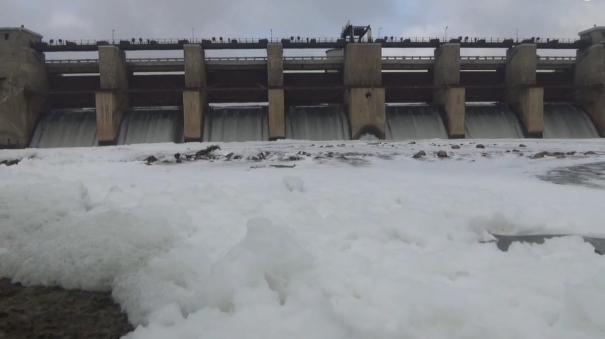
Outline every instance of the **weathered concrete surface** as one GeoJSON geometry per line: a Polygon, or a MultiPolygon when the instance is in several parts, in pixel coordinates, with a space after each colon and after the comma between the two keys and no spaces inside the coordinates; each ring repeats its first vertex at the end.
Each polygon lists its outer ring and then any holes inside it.
{"type": "MultiPolygon", "coordinates": [[[[201,141],[204,119],[207,108],[206,92],[199,89],[195,89],[183,91],[184,136],[186,142],[201,141]]],[[[189,44],[184,46],[184,56],[185,86],[188,88],[204,88],[207,84],[207,74],[205,64],[205,53],[200,44],[189,44]]]]}
{"type": "Polygon", "coordinates": [[[520,118],[527,137],[532,138],[542,138],[543,134],[543,122],[544,100],[544,92],[543,88],[528,88],[519,92],[515,102],[513,102],[513,108],[520,118]]]}
{"type": "Polygon", "coordinates": [[[599,44],[605,41],[605,27],[601,26],[597,26],[599,27],[591,27],[591,28],[578,33],[581,39],[586,41],[593,45],[599,44]]]}
{"type": "Polygon", "coordinates": [[[344,99],[348,112],[351,130],[351,135],[353,139],[357,139],[366,134],[371,134],[383,140],[385,136],[385,123],[386,119],[385,98],[385,92],[384,88],[374,87],[382,85],[382,69],[381,44],[349,44],[345,50],[344,81],[345,86],[356,86],[346,90],[344,99]]]}
{"type": "Polygon", "coordinates": [[[361,86],[378,86],[382,84],[382,64],[381,45],[379,44],[369,43],[371,44],[349,44],[345,50],[344,81],[344,85],[361,86]]]}
{"type": "Polygon", "coordinates": [[[128,109],[128,96],[124,91],[128,89],[128,73],[124,51],[114,46],[99,46],[99,59],[100,81],[101,89],[106,91],[96,93],[97,127],[98,143],[100,146],[105,145],[115,145],[124,111],[128,109]]]}
{"type": "Polygon", "coordinates": [[[281,87],[283,86],[283,45],[280,43],[271,43],[267,45],[267,71],[269,91],[268,95],[269,115],[269,137],[272,141],[285,138],[285,114],[284,91],[281,87]]]}
{"type": "Polygon", "coordinates": [[[358,139],[366,134],[371,134],[380,139],[384,139],[385,135],[386,112],[385,99],[385,92],[384,88],[352,88],[346,90],[346,104],[348,108],[352,140],[358,139]]]}
{"type": "Polygon", "coordinates": [[[188,44],[184,46],[184,62],[185,82],[185,86],[190,88],[193,87],[201,87],[206,86],[207,80],[205,64],[205,53],[201,45],[197,44],[188,44]]]}
{"type": "Polygon", "coordinates": [[[443,113],[450,138],[465,138],[465,113],[466,109],[465,100],[465,88],[449,86],[458,86],[460,82],[460,67],[461,63],[460,52],[460,45],[456,43],[447,43],[434,51],[433,85],[445,87],[435,91],[433,98],[433,102],[439,111],[443,113]]]}
{"type": "Polygon", "coordinates": [[[96,105],[97,131],[98,146],[115,145],[123,113],[127,108],[127,99],[125,95],[120,93],[104,92],[97,92],[95,97],[96,105]]]}
{"type": "Polygon", "coordinates": [[[434,85],[458,85],[460,82],[460,67],[461,63],[460,52],[460,44],[454,43],[447,43],[434,50],[434,58],[433,77],[434,85]]]}
{"type": "Polygon", "coordinates": [[[605,137],[605,46],[599,44],[577,52],[574,84],[579,87],[576,92],[576,102],[580,104],[593,121],[601,137],[605,137]]]}
{"type": "Polygon", "coordinates": [[[100,82],[101,89],[115,89],[124,90],[128,89],[128,73],[126,63],[125,52],[114,46],[99,46],[99,60],[100,82]]]}
{"type": "Polygon", "coordinates": [[[270,87],[277,86],[283,86],[283,70],[284,66],[283,53],[283,45],[280,43],[269,43],[267,46],[267,60],[268,80],[268,84],[270,87]]]}
{"type": "Polygon", "coordinates": [[[269,102],[269,137],[271,141],[285,138],[285,119],[284,96],[284,89],[270,89],[268,94],[269,102]]]}
{"type": "Polygon", "coordinates": [[[543,134],[543,103],[544,93],[543,88],[531,87],[536,85],[537,55],[537,46],[534,44],[523,44],[507,50],[507,55],[505,81],[508,88],[506,101],[515,111],[520,118],[527,137],[534,138],[542,138],[543,134]]]}
{"type": "Polygon", "coordinates": [[[438,90],[434,96],[434,103],[438,108],[444,114],[448,131],[449,137],[454,139],[465,138],[465,113],[466,109],[465,98],[465,88],[457,87],[455,88],[449,88],[438,90]]]}
{"type": "Polygon", "coordinates": [[[527,85],[536,83],[537,57],[537,46],[534,44],[523,44],[507,50],[506,71],[505,79],[507,85],[527,85]]]}
{"type": "Polygon", "coordinates": [[[22,148],[28,145],[35,123],[40,115],[48,108],[45,92],[48,88],[48,81],[45,66],[45,58],[43,54],[37,52],[30,48],[30,43],[39,41],[42,37],[25,29],[7,29],[0,31],[3,37],[0,41],[0,148],[22,148]],[[4,39],[5,34],[8,34],[8,39],[4,39]]]}
{"type": "Polygon", "coordinates": [[[183,94],[184,129],[184,136],[185,142],[196,142],[202,140],[203,123],[207,107],[205,95],[202,91],[184,91],[183,94]]]}

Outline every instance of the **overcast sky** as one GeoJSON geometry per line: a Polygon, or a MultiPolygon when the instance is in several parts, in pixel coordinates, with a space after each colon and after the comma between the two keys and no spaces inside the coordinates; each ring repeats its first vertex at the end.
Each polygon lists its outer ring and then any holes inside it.
{"type": "Polygon", "coordinates": [[[575,38],[578,32],[596,25],[605,25],[605,0],[365,0],[112,0],[0,0],[0,26],[17,26],[22,25],[41,34],[47,39],[110,39],[114,28],[116,39],[145,38],[170,38],[191,37],[193,27],[197,38],[217,36],[230,37],[268,37],[272,28],[274,37],[300,36],[305,37],[333,37],[339,34],[342,26],[349,20],[355,25],[372,25],[375,37],[382,26],[381,35],[396,36],[443,37],[446,25],[451,36],[515,37],[518,28],[520,37],[542,36],[547,37],[575,38]]]}

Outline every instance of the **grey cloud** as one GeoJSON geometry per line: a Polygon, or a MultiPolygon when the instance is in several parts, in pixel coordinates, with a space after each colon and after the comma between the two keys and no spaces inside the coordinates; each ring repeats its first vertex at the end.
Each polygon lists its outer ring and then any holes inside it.
{"type": "Polygon", "coordinates": [[[272,27],[276,36],[302,35],[307,36],[336,36],[348,18],[362,24],[367,22],[385,20],[396,20],[396,14],[390,9],[394,8],[394,0],[375,0],[370,3],[358,0],[304,0],[209,0],[203,1],[115,0],[60,1],[6,0],[8,7],[0,13],[0,21],[12,25],[24,24],[49,38],[61,36],[68,39],[89,38],[106,38],[111,35],[111,29],[116,29],[116,38],[147,37],[162,38],[189,37],[194,27],[198,36],[227,36],[250,37],[268,36],[272,27]],[[58,13],[66,13],[63,17],[74,17],[85,23],[87,27],[63,27],[51,24],[51,18],[58,13]]]}
{"type": "MultiPolygon", "coordinates": [[[[77,39],[106,39],[111,37],[111,30],[116,29],[116,38],[182,38],[191,36],[191,28],[195,28],[196,37],[268,37],[272,28],[274,37],[302,36],[307,37],[335,37],[348,19],[357,24],[371,24],[375,37],[382,26],[381,35],[406,36],[443,37],[445,27],[449,25],[448,36],[513,37],[517,28],[521,37],[541,36],[546,37],[576,37],[578,32],[600,22],[605,15],[605,1],[599,0],[375,0],[176,0],[169,1],[163,0],[0,0],[2,4],[0,12],[0,21],[3,26],[15,26],[23,24],[48,38],[77,39]]],[[[409,51],[405,53],[426,53],[426,51],[409,51]]],[[[322,52],[302,51],[307,54],[322,52]]]]}
{"type": "Polygon", "coordinates": [[[429,27],[428,34],[443,35],[443,27],[450,26],[450,32],[454,35],[468,35],[492,37],[514,37],[518,28],[521,37],[541,36],[546,37],[575,38],[578,32],[599,23],[605,15],[605,1],[561,0],[473,0],[456,1],[434,0],[425,2],[428,12],[432,13],[432,19],[422,18],[411,23],[408,27],[413,27],[417,25],[429,27]]]}

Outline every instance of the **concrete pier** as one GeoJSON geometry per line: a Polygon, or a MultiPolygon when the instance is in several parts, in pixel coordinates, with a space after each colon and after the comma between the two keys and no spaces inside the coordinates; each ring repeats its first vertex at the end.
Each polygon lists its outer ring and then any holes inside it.
{"type": "Polygon", "coordinates": [[[207,77],[205,63],[205,53],[201,45],[197,44],[189,44],[184,46],[184,59],[185,85],[186,89],[183,93],[184,134],[185,142],[201,141],[204,119],[205,114],[207,110],[207,103],[206,92],[200,89],[206,87],[207,83],[207,77]]]}
{"type": "Polygon", "coordinates": [[[433,97],[433,103],[444,116],[450,138],[465,138],[465,88],[459,87],[460,83],[460,66],[461,62],[460,53],[460,44],[454,43],[448,43],[435,50],[434,54],[433,85],[443,87],[436,90],[433,97]]]}
{"type": "Polygon", "coordinates": [[[597,130],[603,138],[605,135],[605,46],[598,44],[577,52],[576,64],[574,82],[578,88],[576,92],[576,102],[582,106],[594,123],[597,130]]]}
{"type": "Polygon", "coordinates": [[[42,36],[23,28],[0,29],[0,83],[0,148],[20,148],[27,147],[37,119],[48,107],[45,93],[48,88],[48,82],[44,55],[32,49],[31,44],[41,41],[42,36]]]}
{"type": "Polygon", "coordinates": [[[285,138],[285,116],[284,97],[284,93],[283,89],[270,89],[268,95],[268,100],[269,108],[268,112],[269,120],[269,137],[271,141],[273,141],[285,138]]]}
{"type": "Polygon", "coordinates": [[[385,90],[381,87],[382,83],[382,60],[381,45],[376,43],[368,43],[364,44],[348,44],[345,50],[344,69],[344,85],[350,87],[345,90],[345,104],[347,108],[351,129],[351,138],[358,139],[366,134],[371,134],[380,139],[384,139],[385,135],[385,123],[386,119],[385,106],[385,90]]]}
{"type": "MultiPolygon", "coordinates": [[[[233,105],[268,105],[268,109],[255,109],[255,139],[274,140],[286,137],[286,131],[300,126],[286,126],[286,119],[291,107],[338,106],[346,110],[347,122],[339,116],[340,131],[335,134],[357,139],[369,135],[381,138],[398,135],[396,129],[409,128],[415,136],[462,138],[466,137],[466,126],[490,129],[482,137],[520,136],[542,137],[545,124],[548,137],[596,137],[596,130],[605,137],[605,27],[593,27],[579,34],[579,38],[573,41],[544,38],[527,40],[506,39],[486,40],[481,39],[421,40],[391,37],[373,40],[347,37],[321,41],[293,36],[277,43],[253,39],[153,40],[138,39],[126,41],[42,40],[42,36],[22,28],[0,28],[0,147],[28,147],[38,120],[40,135],[48,128],[46,111],[65,110],[66,117],[76,110],[96,107],[96,130],[89,125],[92,114],[81,121],[88,134],[95,130],[99,145],[116,144],[124,113],[130,106],[151,108],[138,123],[150,129],[157,116],[153,111],[171,107],[183,107],[182,116],[171,116],[175,123],[161,123],[161,128],[148,134],[178,134],[174,140],[202,141],[210,104],[233,105]],[[385,104],[412,104],[429,103],[432,120],[420,110],[411,109],[405,117],[410,125],[387,124],[385,104]],[[214,57],[206,55],[208,50],[245,50],[250,49],[266,50],[266,57],[242,54],[235,57],[214,57]],[[182,57],[136,56],[125,60],[125,51],[181,50],[182,57]],[[466,55],[460,49],[473,47],[507,49],[507,56],[466,55]],[[468,103],[505,102],[507,107],[482,107],[481,116],[485,121],[474,123],[479,115],[466,110],[468,103]],[[313,55],[284,56],[288,51],[306,49],[331,49],[325,56],[313,55]],[[98,51],[98,59],[75,53],[49,56],[47,61],[43,53],[98,51]],[[552,49],[577,50],[577,57],[550,54],[552,49]],[[407,55],[409,48],[433,48],[426,55],[407,55]],[[403,48],[396,55],[382,56],[382,51],[389,48],[403,48]],[[561,104],[554,113],[550,114],[553,104],[561,104]],[[544,122],[544,102],[549,111],[544,122]],[[433,114],[438,110],[442,118],[433,114]]],[[[72,135],[75,144],[79,144],[71,123],[52,120],[54,133],[72,135]]],[[[233,119],[247,119],[248,115],[235,114],[225,128],[241,136],[239,128],[252,129],[250,120],[241,125],[233,119]]],[[[301,123],[308,128],[315,128],[308,119],[301,123]]]]}
{"type": "Polygon", "coordinates": [[[542,138],[543,128],[544,89],[536,87],[537,53],[537,46],[534,44],[523,44],[507,50],[505,82],[507,87],[507,104],[513,108],[519,117],[527,137],[532,138],[542,138]]]}
{"type": "Polygon", "coordinates": [[[95,97],[96,103],[97,131],[98,143],[100,146],[107,145],[115,145],[124,111],[128,110],[128,97],[125,92],[128,88],[128,73],[126,65],[125,52],[114,46],[99,46],[99,58],[100,84],[101,92],[97,92],[95,97]]]}
{"type": "Polygon", "coordinates": [[[269,88],[268,93],[269,113],[269,137],[271,141],[285,138],[285,109],[283,83],[283,45],[280,43],[269,43],[267,46],[267,68],[268,84],[269,88]]]}

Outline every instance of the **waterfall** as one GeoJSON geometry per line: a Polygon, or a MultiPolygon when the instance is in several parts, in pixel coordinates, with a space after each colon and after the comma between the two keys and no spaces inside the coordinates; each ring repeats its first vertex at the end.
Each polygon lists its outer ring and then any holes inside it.
{"type": "Polygon", "coordinates": [[[471,139],[509,139],[524,138],[524,134],[516,114],[508,107],[504,105],[466,105],[466,111],[465,124],[466,138],[471,139]]]}
{"type": "Polygon", "coordinates": [[[233,142],[256,141],[269,141],[267,108],[259,106],[230,106],[228,107],[211,107],[205,117],[203,138],[205,142],[233,142]]]}
{"type": "Polygon", "coordinates": [[[563,139],[572,138],[598,138],[599,136],[597,131],[591,120],[585,112],[577,106],[570,104],[548,104],[544,106],[544,138],[559,138],[563,139]]]}
{"type": "Polygon", "coordinates": [[[386,109],[386,119],[387,123],[386,130],[386,139],[391,140],[422,139],[442,138],[447,140],[448,134],[442,119],[438,111],[427,105],[402,105],[392,106],[388,105],[386,109]]]}
{"type": "Polygon", "coordinates": [[[35,148],[83,147],[91,147],[97,145],[97,129],[96,114],[94,110],[70,110],[68,111],[52,111],[42,116],[38,122],[30,143],[30,147],[35,148]]]}
{"type": "Polygon", "coordinates": [[[324,106],[292,106],[286,115],[286,138],[290,139],[309,140],[317,141],[326,140],[351,140],[349,123],[342,106],[336,105],[328,105],[324,106]]]}
{"type": "Polygon", "coordinates": [[[157,109],[137,109],[126,113],[122,122],[119,133],[117,143],[121,145],[149,143],[182,142],[183,136],[183,114],[179,109],[173,108],[159,108],[157,109]]]}

